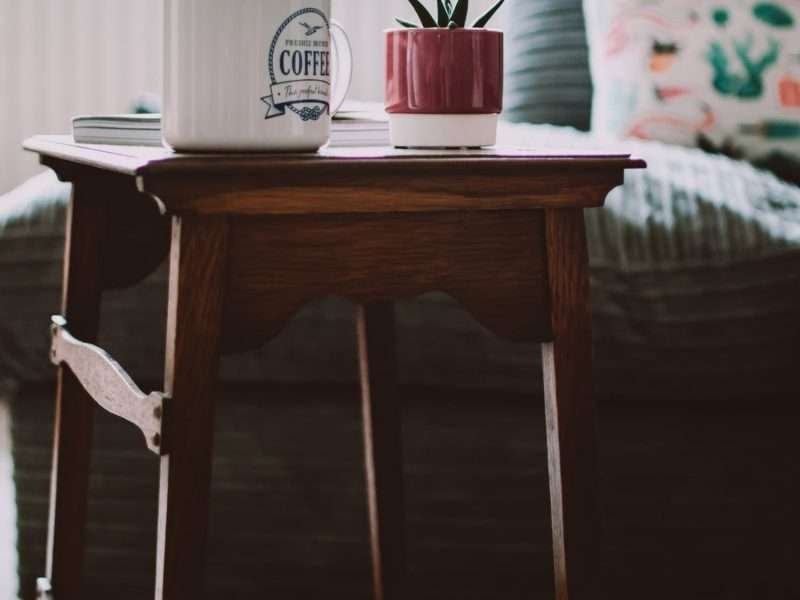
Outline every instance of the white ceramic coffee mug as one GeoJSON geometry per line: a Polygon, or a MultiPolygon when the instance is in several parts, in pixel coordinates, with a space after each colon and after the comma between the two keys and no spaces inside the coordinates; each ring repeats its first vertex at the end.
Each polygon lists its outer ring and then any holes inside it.
{"type": "Polygon", "coordinates": [[[165,0],[165,50],[163,132],[165,143],[179,151],[314,151],[326,143],[330,133],[330,117],[344,100],[350,84],[352,57],[346,34],[330,18],[331,0],[165,0]]]}

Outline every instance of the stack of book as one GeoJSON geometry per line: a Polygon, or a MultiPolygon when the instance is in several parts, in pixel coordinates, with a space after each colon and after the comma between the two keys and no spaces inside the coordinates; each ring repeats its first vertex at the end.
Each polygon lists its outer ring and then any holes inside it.
{"type": "MultiPolygon", "coordinates": [[[[161,114],[127,114],[125,115],[109,115],[79,116],[72,119],[73,138],[79,143],[109,145],[162,146],[161,123],[161,114]]],[[[365,147],[386,146],[390,145],[388,118],[380,103],[347,101],[332,119],[330,146],[337,147],[365,147]]]]}
{"type": "Polygon", "coordinates": [[[388,118],[382,104],[369,102],[347,101],[335,115],[332,121],[330,141],[330,146],[337,147],[343,147],[386,146],[390,145],[389,125],[388,118]]]}
{"type": "Polygon", "coordinates": [[[162,145],[161,124],[160,114],[127,114],[125,115],[111,115],[81,116],[73,118],[72,125],[74,139],[78,143],[112,145],[154,146],[162,145]]]}

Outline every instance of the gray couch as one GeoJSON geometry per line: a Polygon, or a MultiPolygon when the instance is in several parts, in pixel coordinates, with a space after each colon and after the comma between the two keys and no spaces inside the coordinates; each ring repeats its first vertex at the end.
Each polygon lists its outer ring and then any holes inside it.
{"type": "MultiPolygon", "coordinates": [[[[795,395],[797,358],[800,354],[800,189],[746,163],[694,150],[653,143],[631,142],[620,145],[648,160],[649,170],[629,174],[623,187],[610,194],[606,208],[586,213],[591,252],[596,386],[601,398],[625,397],[643,403],[662,399],[683,403],[705,403],[711,400],[758,402],[795,395]]],[[[65,208],[70,188],[45,173],[0,199],[0,379],[26,384],[52,383],[54,371],[47,360],[49,315],[58,311],[65,208]]],[[[580,130],[588,128],[591,90],[580,0],[516,0],[511,29],[505,117],[518,123],[502,125],[501,140],[510,145],[591,147],[598,142],[580,130]]],[[[537,348],[492,338],[457,304],[441,294],[399,304],[400,382],[440,388],[466,388],[531,393],[540,388],[537,348]]],[[[242,382],[354,382],[357,376],[352,308],[344,299],[326,298],[307,306],[277,339],[260,350],[224,360],[223,379],[242,382]]],[[[149,570],[150,525],[134,532],[110,507],[112,503],[139,506],[143,516],[152,515],[154,468],[142,456],[138,435],[123,443],[122,428],[100,427],[97,490],[109,492],[108,506],[96,499],[89,539],[114,539],[112,564],[94,552],[89,575],[96,589],[115,590],[116,582],[149,581],[150,575],[125,571],[127,563],[149,570]]],[[[109,293],[104,301],[101,341],[142,384],[161,385],[165,307],[165,267],[134,289],[109,293]]],[[[27,594],[31,576],[41,573],[48,473],[49,415],[40,405],[21,397],[14,407],[16,477],[20,520],[21,569],[27,594]]],[[[266,454],[258,427],[249,417],[231,421],[214,474],[221,473],[220,486],[242,484],[233,471],[248,472],[240,453],[266,454]],[[237,454],[239,462],[230,460],[225,448],[237,454]]],[[[319,560],[321,555],[295,539],[296,565],[319,560]]],[[[221,565],[238,565],[252,578],[246,558],[216,550],[221,565]]],[[[358,515],[361,490],[348,488],[346,503],[358,515]]],[[[304,494],[314,494],[318,479],[291,484],[304,494]]],[[[238,511],[221,503],[221,510],[230,520],[238,511]]],[[[281,431],[270,429],[270,438],[280,439],[281,431]]],[[[332,563],[341,551],[328,549],[332,563]]],[[[284,463],[269,462],[279,472],[284,463]]]]}

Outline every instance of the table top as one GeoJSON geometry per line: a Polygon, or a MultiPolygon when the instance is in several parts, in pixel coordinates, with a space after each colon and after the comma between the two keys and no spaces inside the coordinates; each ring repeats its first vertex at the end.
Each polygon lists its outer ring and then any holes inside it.
{"type": "Polygon", "coordinates": [[[364,168],[392,166],[411,169],[423,162],[427,165],[438,164],[468,163],[473,166],[498,165],[525,167],[614,168],[640,168],[644,166],[643,161],[632,158],[630,154],[604,151],[592,151],[577,153],[573,150],[538,152],[534,149],[504,148],[497,147],[475,150],[412,150],[387,147],[326,147],[316,153],[275,154],[179,154],[167,148],[127,146],[93,145],[76,143],[69,135],[40,135],[24,141],[24,148],[32,152],[128,175],[139,175],[149,173],[171,173],[212,169],[225,171],[251,169],[278,171],[296,168],[307,170],[330,166],[342,168],[356,164],[364,168]]]}
{"type": "Polygon", "coordinates": [[[54,168],[64,178],[71,181],[75,169],[91,172],[101,171],[135,178],[140,191],[161,199],[165,212],[186,210],[191,203],[193,212],[222,212],[219,202],[227,194],[226,212],[240,212],[231,209],[235,188],[265,191],[257,202],[250,193],[248,212],[362,212],[452,208],[524,208],[567,205],[587,207],[601,205],[608,191],[620,184],[625,170],[644,168],[645,162],[628,154],[602,151],[583,152],[504,148],[443,151],[402,150],[389,147],[342,148],[327,147],[314,154],[178,154],[166,148],[77,144],[71,136],[41,135],[26,140],[23,148],[39,154],[43,164],[54,168]],[[205,209],[198,209],[198,201],[189,196],[205,196],[205,209]],[[403,195],[406,202],[399,208],[397,195],[403,195]],[[357,192],[362,197],[357,201],[350,199],[357,192]],[[345,196],[349,206],[341,206],[345,196]]]}

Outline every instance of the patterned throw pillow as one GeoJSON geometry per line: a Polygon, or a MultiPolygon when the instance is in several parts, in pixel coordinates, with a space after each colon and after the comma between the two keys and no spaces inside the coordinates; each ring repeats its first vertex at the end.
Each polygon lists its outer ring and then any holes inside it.
{"type": "Polygon", "coordinates": [[[595,90],[592,123],[595,131],[622,137],[635,137],[717,150],[756,161],[771,157],[780,161],[800,161],[800,0],[584,0],[595,90]]]}

